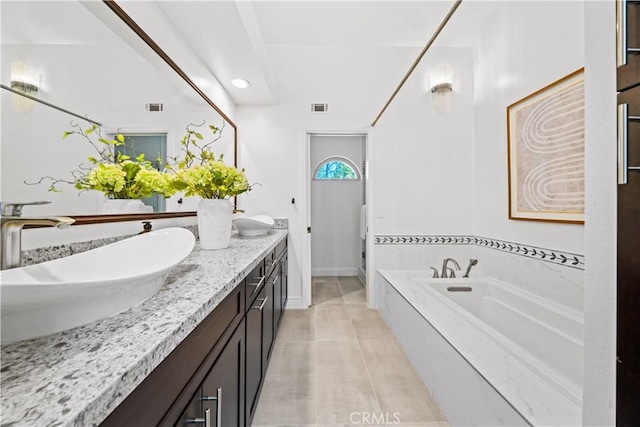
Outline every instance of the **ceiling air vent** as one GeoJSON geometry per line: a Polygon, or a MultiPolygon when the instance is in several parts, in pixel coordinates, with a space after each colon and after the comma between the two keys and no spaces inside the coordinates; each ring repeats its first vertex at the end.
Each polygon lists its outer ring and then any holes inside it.
{"type": "Polygon", "coordinates": [[[147,105],[146,103],[146,108],[147,112],[162,112],[163,110],[163,103],[148,103],[147,105]]]}
{"type": "Polygon", "coordinates": [[[311,104],[311,112],[318,113],[324,113],[328,112],[328,104],[318,103],[315,103],[311,104]]]}

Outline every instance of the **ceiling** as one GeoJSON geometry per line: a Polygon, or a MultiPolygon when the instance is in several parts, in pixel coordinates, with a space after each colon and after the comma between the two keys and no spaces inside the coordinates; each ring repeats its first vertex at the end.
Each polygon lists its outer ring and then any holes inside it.
{"type": "MultiPolygon", "coordinates": [[[[313,87],[329,87],[334,82],[366,74],[368,84],[375,84],[371,89],[380,92],[380,99],[388,98],[453,4],[453,0],[443,1],[300,1],[162,1],[157,4],[174,28],[175,32],[189,44],[198,57],[216,77],[237,105],[256,105],[280,103],[299,92],[314,93],[313,87]],[[231,79],[241,77],[252,82],[249,89],[237,89],[231,85],[231,79]]],[[[465,2],[458,10],[438,41],[449,46],[469,46],[474,42],[476,33],[493,10],[492,2],[465,2]]]]}
{"type": "MultiPolygon", "coordinates": [[[[345,94],[355,86],[365,85],[376,108],[380,108],[393,91],[453,4],[453,0],[437,1],[186,1],[154,1],[167,27],[162,29],[191,47],[191,55],[214,75],[237,105],[265,105],[287,102],[294,98],[304,97],[309,102],[324,102],[345,94]],[[239,89],[231,86],[231,80],[238,77],[251,81],[251,88],[239,89]]],[[[47,2],[40,2],[36,11],[25,7],[29,2],[9,2],[3,1],[3,42],[85,43],[98,42],[87,38],[96,31],[79,31],[85,37],[71,40],[63,29],[69,25],[57,25],[58,31],[43,23],[52,22],[91,26],[91,21],[77,18],[85,11],[77,4],[70,4],[79,11],[70,14],[67,9],[47,8],[47,2]],[[28,13],[31,28],[14,27],[12,23],[20,20],[5,18],[28,13]]],[[[457,46],[471,46],[494,8],[491,2],[465,1],[438,39],[436,45],[457,46]]]]}

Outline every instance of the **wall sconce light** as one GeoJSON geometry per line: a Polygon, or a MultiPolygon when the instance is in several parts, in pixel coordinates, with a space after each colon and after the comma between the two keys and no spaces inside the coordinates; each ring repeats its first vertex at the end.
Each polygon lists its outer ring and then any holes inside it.
{"type": "Polygon", "coordinates": [[[431,87],[432,99],[432,105],[438,114],[443,114],[451,109],[451,101],[453,88],[452,81],[452,73],[451,68],[447,63],[443,63],[436,72],[436,76],[431,79],[435,84],[431,87]]]}
{"type": "MultiPolygon", "coordinates": [[[[30,96],[33,97],[37,97],[39,88],[39,77],[37,80],[32,77],[28,66],[18,60],[13,60],[11,68],[11,78],[10,87],[15,90],[30,96]]],[[[28,112],[33,109],[36,102],[18,94],[12,94],[12,103],[15,109],[21,112],[28,112]]]]}
{"type": "Polygon", "coordinates": [[[432,96],[432,103],[435,109],[438,113],[442,114],[449,111],[451,107],[451,103],[452,83],[441,83],[436,85],[431,88],[432,96]]]}

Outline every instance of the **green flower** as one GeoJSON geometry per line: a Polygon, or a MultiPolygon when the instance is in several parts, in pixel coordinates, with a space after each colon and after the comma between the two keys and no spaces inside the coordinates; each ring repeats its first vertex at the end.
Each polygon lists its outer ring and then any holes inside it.
{"type": "Polygon", "coordinates": [[[167,198],[173,195],[177,191],[173,185],[173,178],[168,174],[160,172],[154,169],[143,169],[139,170],[134,179],[135,184],[140,187],[141,192],[149,192],[150,194],[157,193],[167,198]]]}
{"type": "Polygon", "coordinates": [[[100,127],[95,125],[85,129],[76,123],[72,123],[72,129],[63,133],[63,140],[72,135],[84,138],[96,151],[96,156],[87,158],[93,168],[88,168],[84,165],[80,165],[78,170],[72,171],[73,181],[66,179],[60,179],[53,177],[43,177],[37,182],[29,185],[38,184],[49,180],[50,186],[49,190],[54,192],[61,191],[55,186],[61,183],[73,184],[77,190],[93,190],[103,192],[108,198],[117,199],[137,199],[149,197],[156,193],[169,197],[176,192],[171,175],[157,171],[149,160],[145,160],[144,154],[140,154],[134,160],[128,155],[118,153],[115,147],[125,145],[125,137],[118,133],[114,139],[107,139],[103,137],[100,127]]]}
{"type": "Polygon", "coordinates": [[[174,188],[181,191],[185,191],[185,196],[192,196],[196,195],[206,199],[223,199],[232,197],[248,191],[251,189],[243,172],[238,170],[232,166],[225,165],[222,161],[210,159],[202,164],[198,164],[187,168],[181,168],[176,171],[176,175],[173,181],[174,188]]]}

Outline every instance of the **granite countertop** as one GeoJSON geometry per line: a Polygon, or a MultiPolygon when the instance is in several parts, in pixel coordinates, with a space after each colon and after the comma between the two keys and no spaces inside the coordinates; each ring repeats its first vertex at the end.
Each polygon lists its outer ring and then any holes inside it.
{"type": "Polygon", "coordinates": [[[51,426],[75,426],[82,427],[99,425],[144,379],[236,286],[274,247],[288,235],[287,230],[271,230],[267,236],[248,238],[233,236],[229,249],[213,251],[200,250],[198,245],[185,260],[171,271],[162,289],[148,300],[123,312],[84,326],[45,337],[1,346],[1,426],[51,426]]]}

